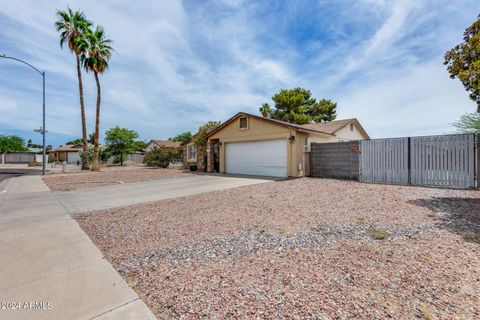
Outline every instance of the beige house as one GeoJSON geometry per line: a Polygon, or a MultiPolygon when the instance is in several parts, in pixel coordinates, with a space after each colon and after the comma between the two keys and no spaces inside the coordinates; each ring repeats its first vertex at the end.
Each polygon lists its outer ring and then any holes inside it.
{"type": "Polygon", "coordinates": [[[144,150],[146,152],[147,152],[157,147],[173,148],[177,148],[181,147],[181,142],[177,141],[169,140],[151,140],[146,146],[144,150]]]}
{"type": "MultiPolygon", "coordinates": [[[[240,112],[207,135],[208,142],[207,153],[207,171],[234,174],[285,177],[300,177],[308,175],[309,149],[312,142],[324,143],[353,140],[370,139],[367,133],[356,119],[339,120],[326,123],[319,123],[300,125],[240,112]]],[[[201,159],[198,159],[193,143],[185,144],[187,166],[196,165],[201,169],[201,159]]]]}

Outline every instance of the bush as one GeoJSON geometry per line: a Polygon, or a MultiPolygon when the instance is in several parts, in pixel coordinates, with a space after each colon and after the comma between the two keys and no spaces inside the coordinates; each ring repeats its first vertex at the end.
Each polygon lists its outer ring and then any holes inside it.
{"type": "Polygon", "coordinates": [[[36,161],[32,161],[28,163],[28,167],[34,167],[41,166],[41,163],[36,161]]]}
{"type": "Polygon", "coordinates": [[[167,168],[171,162],[181,161],[182,157],[182,148],[174,148],[156,147],[149,151],[145,154],[144,161],[148,166],[155,167],[167,168]]]}
{"type": "Polygon", "coordinates": [[[378,230],[372,227],[371,227],[367,229],[367,234],[372,238],[378,240],[382,240],[387,238],[391,236],[392,235],[388,232],[380,230],[378,230]]]}
{"type": "MultiPolygon", "coordinates": [[[[107,162],[111,155],[106,147],[102,146],[100,146],[99,151],[100,161],[102,164],[107,162]]],[[[87,151],[87,160],[90,166],[91,165],[93,164],[93,153],[94,147],[92,146],[88,146],[87,151]]],[[[79,151],[81,152],[79,153],[81,160],[83,157],[83,151],[79,151]]]]}

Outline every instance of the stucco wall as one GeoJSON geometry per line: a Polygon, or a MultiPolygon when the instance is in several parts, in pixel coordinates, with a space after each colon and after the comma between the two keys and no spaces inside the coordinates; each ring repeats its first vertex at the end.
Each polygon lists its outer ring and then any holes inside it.
{"type": "Polygon", "coordinates": [[[336,132],[335,133],[335,134],[339,139],[344,140],[362,140],[368,138],[363,135],[358,126],[354,122],[353,131],[351,131],[350,126],[351,125],[347,125],[336,132]]]}

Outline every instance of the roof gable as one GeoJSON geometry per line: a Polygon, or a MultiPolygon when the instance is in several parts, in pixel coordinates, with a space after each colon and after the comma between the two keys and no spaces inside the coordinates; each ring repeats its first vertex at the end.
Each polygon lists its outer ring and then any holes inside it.
{"type": "Polygon", "coordinates": [[[158,146],[159,147],[174,148],[182,146],[180,141],[166,140],[154,140],[156,139],[149,141],[148,145],[152,144],[152,143],[158,146]]]}
{"type": "Polygon", "coordinates": [[[369,139],[369,135],[367,133],[356,118],[353,118],[349,119],[335,120],[324,123],[325,122],[319,123],[315,123],[307,124],[303,125],[304,127],[317,129],[320,130],[327,132],[331,134],[335,134],[336,132],[350,124],[354,124],[365,137],[367,139],[369,139]]]}
{"type": "Polygon", "coordinates": [[[243,112],[240,112],[235,115],[223,123],[218,127],[210,132],[207,136],[207,138],[219,131],[238,118],[244,116],[253,118],[257,119],[292,129],[305,132],[314,132],[329,135],[334,135],[324,131],[314,128],[310,128],[300,125],[279,120],[264,117],[243,112]]]}

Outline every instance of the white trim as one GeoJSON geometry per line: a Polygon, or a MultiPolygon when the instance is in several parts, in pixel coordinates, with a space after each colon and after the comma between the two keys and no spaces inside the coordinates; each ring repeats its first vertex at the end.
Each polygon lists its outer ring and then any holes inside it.
{"type": "Polygon", "coordinates": [[[187,161],[191,162],[196,161],[197,161],[197,151],[194,145],[191,145],[187,146],[187,161]],[[191,156],[191,149],[189,148],[193,148],[194,150],[194,157],[191,156]]]}

